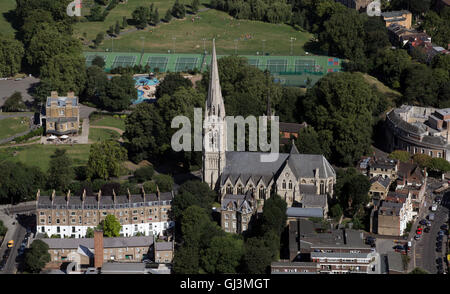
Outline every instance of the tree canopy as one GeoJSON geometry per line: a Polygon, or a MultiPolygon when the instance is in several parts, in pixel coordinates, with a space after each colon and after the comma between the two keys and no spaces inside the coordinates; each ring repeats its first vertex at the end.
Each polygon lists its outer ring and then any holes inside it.
{"type": "Polygon", "coordinates": [[[103,141],[99,143],[92,144],[90,150],[89,158],[87,166],[87,177],[90,179],[100,178],[105,180],[109,178],[109,177],[118,176],[119,174],[122,162],[127,159],[127,151],[125,148],[121,147],[119,143],[111,140],[109,141],[103,141]]]}

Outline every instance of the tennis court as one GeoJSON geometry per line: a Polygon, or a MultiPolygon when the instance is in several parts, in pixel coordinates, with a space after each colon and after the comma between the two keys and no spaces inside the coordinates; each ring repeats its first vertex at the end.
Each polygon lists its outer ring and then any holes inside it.
{"type": "Polygon", "coordinates": [[[112,68],[121,67],[134,66],[136,63],[136,56],[126,56],[118,55],[120,56],[116,56],[112,65],[112,68]]]}
{"type": "Polygon", "coordinates": [[[180,71],[187,71],[192,70],[197,67],[198,59],[199,58],[187,58],[179,57],[177,60],[175,67],[175,71],[179,72],[180,71]]]}
{"type": "Polygon", "coordinates": [[[99,55],[90,55],[86,56],[86,66],[89,67],[92,65],[92,61],[97,57],[102,57],[106,64],[107,57],[106,55],[102,55],[98,54],[99,55]]]}
{"type": "Polygon", "coordinates": [[[150,56],[148,59],[147,64],[149,65],[151,70],[154,71],[156,67],[158,70],[159,68],[159,72],[165,72],[167,67],[168,59],[167,57],[159,56],[150,56]]]}
{"type": "Polygon", "coordinates": [[[286,59],[270,59],[268,60],[267,61],[267,68],[271,73],[286,72],[287,70],[287,65],[288,63],[286,59]]]}
{"type": "Polygon", "coordinates": [[[314,72],[316,68],[316,64],[315,60],[300,59],[296,59],[298,60],[295,60],[295,72],[314,72]]]}

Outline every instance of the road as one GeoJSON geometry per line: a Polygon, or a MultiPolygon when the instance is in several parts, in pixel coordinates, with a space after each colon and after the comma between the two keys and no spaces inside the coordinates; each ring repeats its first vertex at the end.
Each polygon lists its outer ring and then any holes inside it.
{"type": "Polygon", "coordinates": [[[14,274],[17,272],[18,264],[16,260],[18,254],[18,250],[25,236],[26,232],[26,226],[30,227],[35,220],[35,216],[29,216],[19,217],[19,220],[14,220],[14,225],[12,225],[12,219],[2,214],[1,217],[2,220],[8,222],[8,231],[5,240],[2,245],[0,249],[0,257],[2,257],[4,253],[7,248],[7,242],[10,240],[14,240],[14,246],[11,252],[3,271],[0,272],[0,274],[14,274]]]}
{"type": "MultiPolygon", "coordinates": [[[[422,233],[424,234],[421,240],[417,241],[415,244],[415,250],[416,266],[420,267],[431,273],[436,274],[437,272],[436,259],[439,257],[444,257],[445,252],[446,236],[444,236],[443,248],[442,252],[436,252],[436,246],[438,233],[441,225],[448,222],[450,194],[446,193],[444,196],[442,203],[447,203],[447,206],[439,205],[437,210],[435,212],[435,219],[432,223],[431,229],[429,233],[422,233]]],[[[429,209],[426,213],[432,213],[429,209]]],[[[433,203],[428,203],[429,207],[433,203]]]]}

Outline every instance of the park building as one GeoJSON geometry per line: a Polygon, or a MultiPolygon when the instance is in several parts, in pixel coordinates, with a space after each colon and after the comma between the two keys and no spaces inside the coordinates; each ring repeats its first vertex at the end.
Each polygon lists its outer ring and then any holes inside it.
{"type": "Polygon", "coordinates": [[[390,152],[397,150],[405,150],[412,154],[425,154],[435,158],[444,158],[450,162],[450,108],[440,109],[429,107],[423,107],[403,105],[399,108],[395,108],[387,114],[385,128],[385,151],[390,152]]]}
{"type": "Polygon", "coordinates": [[[271,162],[265,162],[261,159],[270,153],[235,151],[227,150],[227,125],[225,121],[225,108],[220,85],[215,45],[213,40],[211,68],[210,72],[211,76],[205,110],[203,155],[202,178],[211,188],[219,193],[219,200],[221,204],[222,221],[222,227],[226,230],[225,224],[230,224],[225,218],[230,216],[233,221],[231,210],[235,212],[236,221],[241,215],[243,221],[240,225],[231,223],[231,227],[228,227],[228,231],[243,232],[247,227],[248,214],[262,211],[265,200],[275,193],[281,196],[286,202],[288,207],[305,205],[312,202],[311,197],[321,198],[317,201],[326,205],[328,197],[333,197],[333,186],[336,182],[336,174],[334,169],[323,155],[300,154],[293,142],[290,153],[277,153],[276,159],[271,162]]]}
{"type": "Polygon", "coordinates": [[[109,215],[114,215],[120,223],[122,227],[120,232],[121,236],[128,237],[134,236],[138,234],[146,236],[164,234],[166,230],[174,226],[174,221],[170,220],[169,213],[174,195],[170,192],[151,194],[146,194],[143,188],[139,195],[133,195],[128,191],[127,195],[116,195],[114,191],[112,196],[107,195],[103,195],[101,190],[94,196],[87,195],[85,190],[81,196],[71,195],[71,190],[64,196],[56,196],[55,191],[49,196],[40,195],[40,191],[37,192],[36,208],[37,212],[36,219],[37,233],[47,234],[48,236],[57,235],[63,238],[84,238],[88,228],[94,228],[109,215]]]}
{"type": "Polygon", "coordinates": [[[77,134],[80,126],[79,115],[79,107],[80,109],[78,98],[74,94],[74,92],[67,93],[67,96],[58,96],[58,92],[52,90],[51,96],[47,98],[45,110],[45,117],[44,115],[46,130],[46,134],[63,135],[73,134],[77,134]]]}

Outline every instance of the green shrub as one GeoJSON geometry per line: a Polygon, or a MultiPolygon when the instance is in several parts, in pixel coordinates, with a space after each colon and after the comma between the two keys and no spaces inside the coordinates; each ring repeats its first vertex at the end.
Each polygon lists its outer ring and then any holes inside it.
{"type": "Polygon", "coordinates": [[[141,183],[152,179],[154,172],[154,170],[152,166],[146,166],[148,167],[143,167],[138,169],[134,172],[134,176],[137,181],[137,182],[141,183]]]}
{"type": "Polygon", "coordinates": [[[143,187],[146,193],[156,193],[157,191],[157,187],[155,182],[151,181],[148,181],[143,184],[143,187]]]}

